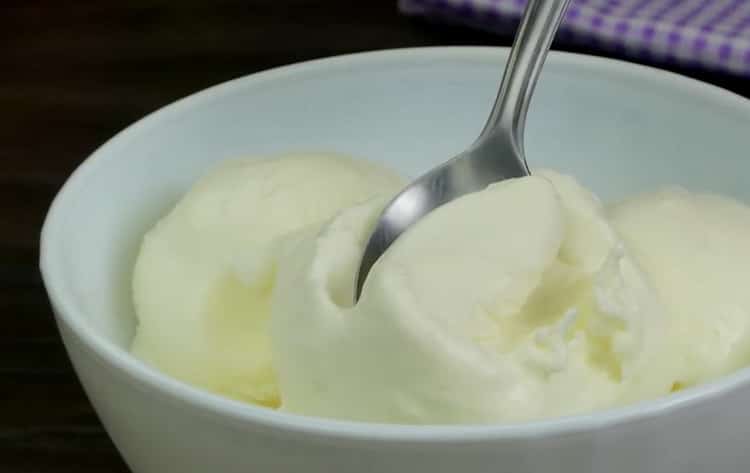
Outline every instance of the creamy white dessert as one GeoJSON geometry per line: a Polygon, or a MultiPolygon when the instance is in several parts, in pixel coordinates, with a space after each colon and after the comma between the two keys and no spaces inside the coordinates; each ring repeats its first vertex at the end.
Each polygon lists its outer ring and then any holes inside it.
{"type": "Polygon", "coordinates": [[[740,368],[750,362],[750,296],[743,292],[743,282],[750,274],[750,248],[742,245],[750,233],[750,209],[730,199],[671,190],[640,196],[606,209],[571,177],[540,170],[531,177],[506,181],[438,208],[403,235],[372,268],[359,302],[352,304],[354,275],[369,231],[381,208],[403,183],[391,173],[375,165],[338,156],[296,155],[225,163],[197,184],[174,209],[146,235],[135,269],[134,298],[139,323],[132,350],[137,356],[178,379],[236,399],[302,414],[354,420],[418,424],[514,422],[587,412],[666,394],[740,368]]]}
{"type": "Polygon", "coordinates": [[[277,159],[249,159],[225,162],[195,184],[171,212],[146,234],[134,269],[133,290],[138,327],[132,348],[134,354],[175,378],[233,398],[269,406],[278,406],[280,401],[267,326],[270,296],[274,289],[279,248],[287,237],[302,228],[319,226],[340,210],[383,192],[393,192],[402,185],[399,178],[381,167],[335,155],[290,155],[277,159]]]}
{"type": "Polygon", "coordinates": [[[750,364],[750,292],[747,285],[750,280],[750,209],[737,201],[717,195],[689,193],[683,189],[670,188],[634,198],[610,207],[608,213],[616,229],[648,275],[666,310],[670,325],[668,332],[678,363],[678,383],[688,386],[726,375],[750,364]]]}

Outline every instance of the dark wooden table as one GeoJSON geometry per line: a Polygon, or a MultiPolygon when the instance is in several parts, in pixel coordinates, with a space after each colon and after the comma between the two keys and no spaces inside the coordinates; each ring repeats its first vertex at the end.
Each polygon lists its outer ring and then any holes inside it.
{"type": "MultiPolygon", "coordinates": [[[[509,39],[461,29],[405,19],[397,14],[394,0],[250,0],[199,2],[191,0],[132,0],[115,3],[98,0],[4,0],[0,4],[0,317],[4,318],[0,334],[0,472],[124,472],[128,471],[100,424],[75,377],[58,336],[37,268],[39,229],[48,204],[69,173],[97,146],[129,123],[182,96],[232,78],[292,62],[357,51],[410,46],[466,44],[509,44],[509,39]]],[[[750,80],[697,71],[679,71],[750,96],[750,80]]]]}

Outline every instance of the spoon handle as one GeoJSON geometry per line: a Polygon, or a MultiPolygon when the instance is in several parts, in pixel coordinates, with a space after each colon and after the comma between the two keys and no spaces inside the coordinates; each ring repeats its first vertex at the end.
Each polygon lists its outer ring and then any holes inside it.
{"type": "Polygon", "coordinates": [[[540,72],[550,46],[564,15],[569,0],[529,0],[519,27],[496,100],[489,118],[477,141],[482,142],[491,135],[501,133],[506,135],[519,152],[520,157],[524,155],[523,134],[529,104],[540,72]]]}

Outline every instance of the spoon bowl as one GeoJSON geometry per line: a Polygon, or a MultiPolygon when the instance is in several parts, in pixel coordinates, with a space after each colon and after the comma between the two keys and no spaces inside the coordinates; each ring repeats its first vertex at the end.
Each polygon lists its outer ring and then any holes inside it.
{"type": "MultiPolygon", "coordinates": [[[[369,159],[405,175],[438,166],[448,147],[470,142],[488,111],[499,64],[508,59],[507,49],[483,47],[444,47],[370,52],[297,64],[245,77],[201,92],[158,111],[119,134],[90,156],[61,189],[47,217],[40,246],[42,273],[66,350],[98,415],[130,469],[139,473],[236,473],[245,472],[326,473],[333,472],[486,473],[491,470],[518,473],[748,472],[750,426],[744,413],[750,403],[750,369],[664,397],[604,411],[530,422],[495,425],[405,425],[344,421],[297,415],[238,402],[181,382],[136,359],[128,350],[136,324],[131,301],[130,272],[142,237],[198,179],[228,156],[282,153],[295,150],[328,149],[369,159]],[[373,123],[388,140],[373,139],[373,123]],[[402,107],[399,121],[391,119],[397,107],[402,107]]],[[[525,147],[535,166],[556,168],[575,175],[607,203],[669,183],[698,191],[719,193],[750,203],[748,144],[750,101],[715,87],[664,71],[609,59],[553,51],[549,55],[529,115],[525,147]]]]}

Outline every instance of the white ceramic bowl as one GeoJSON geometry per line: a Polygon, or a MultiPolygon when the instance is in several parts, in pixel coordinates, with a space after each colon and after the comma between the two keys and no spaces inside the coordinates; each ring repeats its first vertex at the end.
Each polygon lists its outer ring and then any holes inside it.
{"type": "MultiPolygon", "coordinates": [[[[412,176],[457,153],[473,139],[488,114],[508,50],[492,48],[432,48],[378,52],[333,58],[280,68],[222,84],[166,107],[123,131],[93,154],[68,181],[51,207],[42,235],[41,268],[65,344],[88,395],[122,455],[136,473],[344,472],[475,473],[479,472],[736,473],[750,470],[750,370],[665,398],[595,414],[509,426],[416,427],[342,422],[284,414],[224,399],[169,378],[133,358],[126,350],[135,326],[129,288],[130,271],[142,233],[207,169],[223,158],[295,150],[334,150],[380,161],[412,176]]],[[[530,163],[570,171],[607,200],[667,183],[725,193],[750,201],[750,102],[720,89],[658,70],[593,57],[551,53],[530,112],[526,146],[530,163]]]]}

